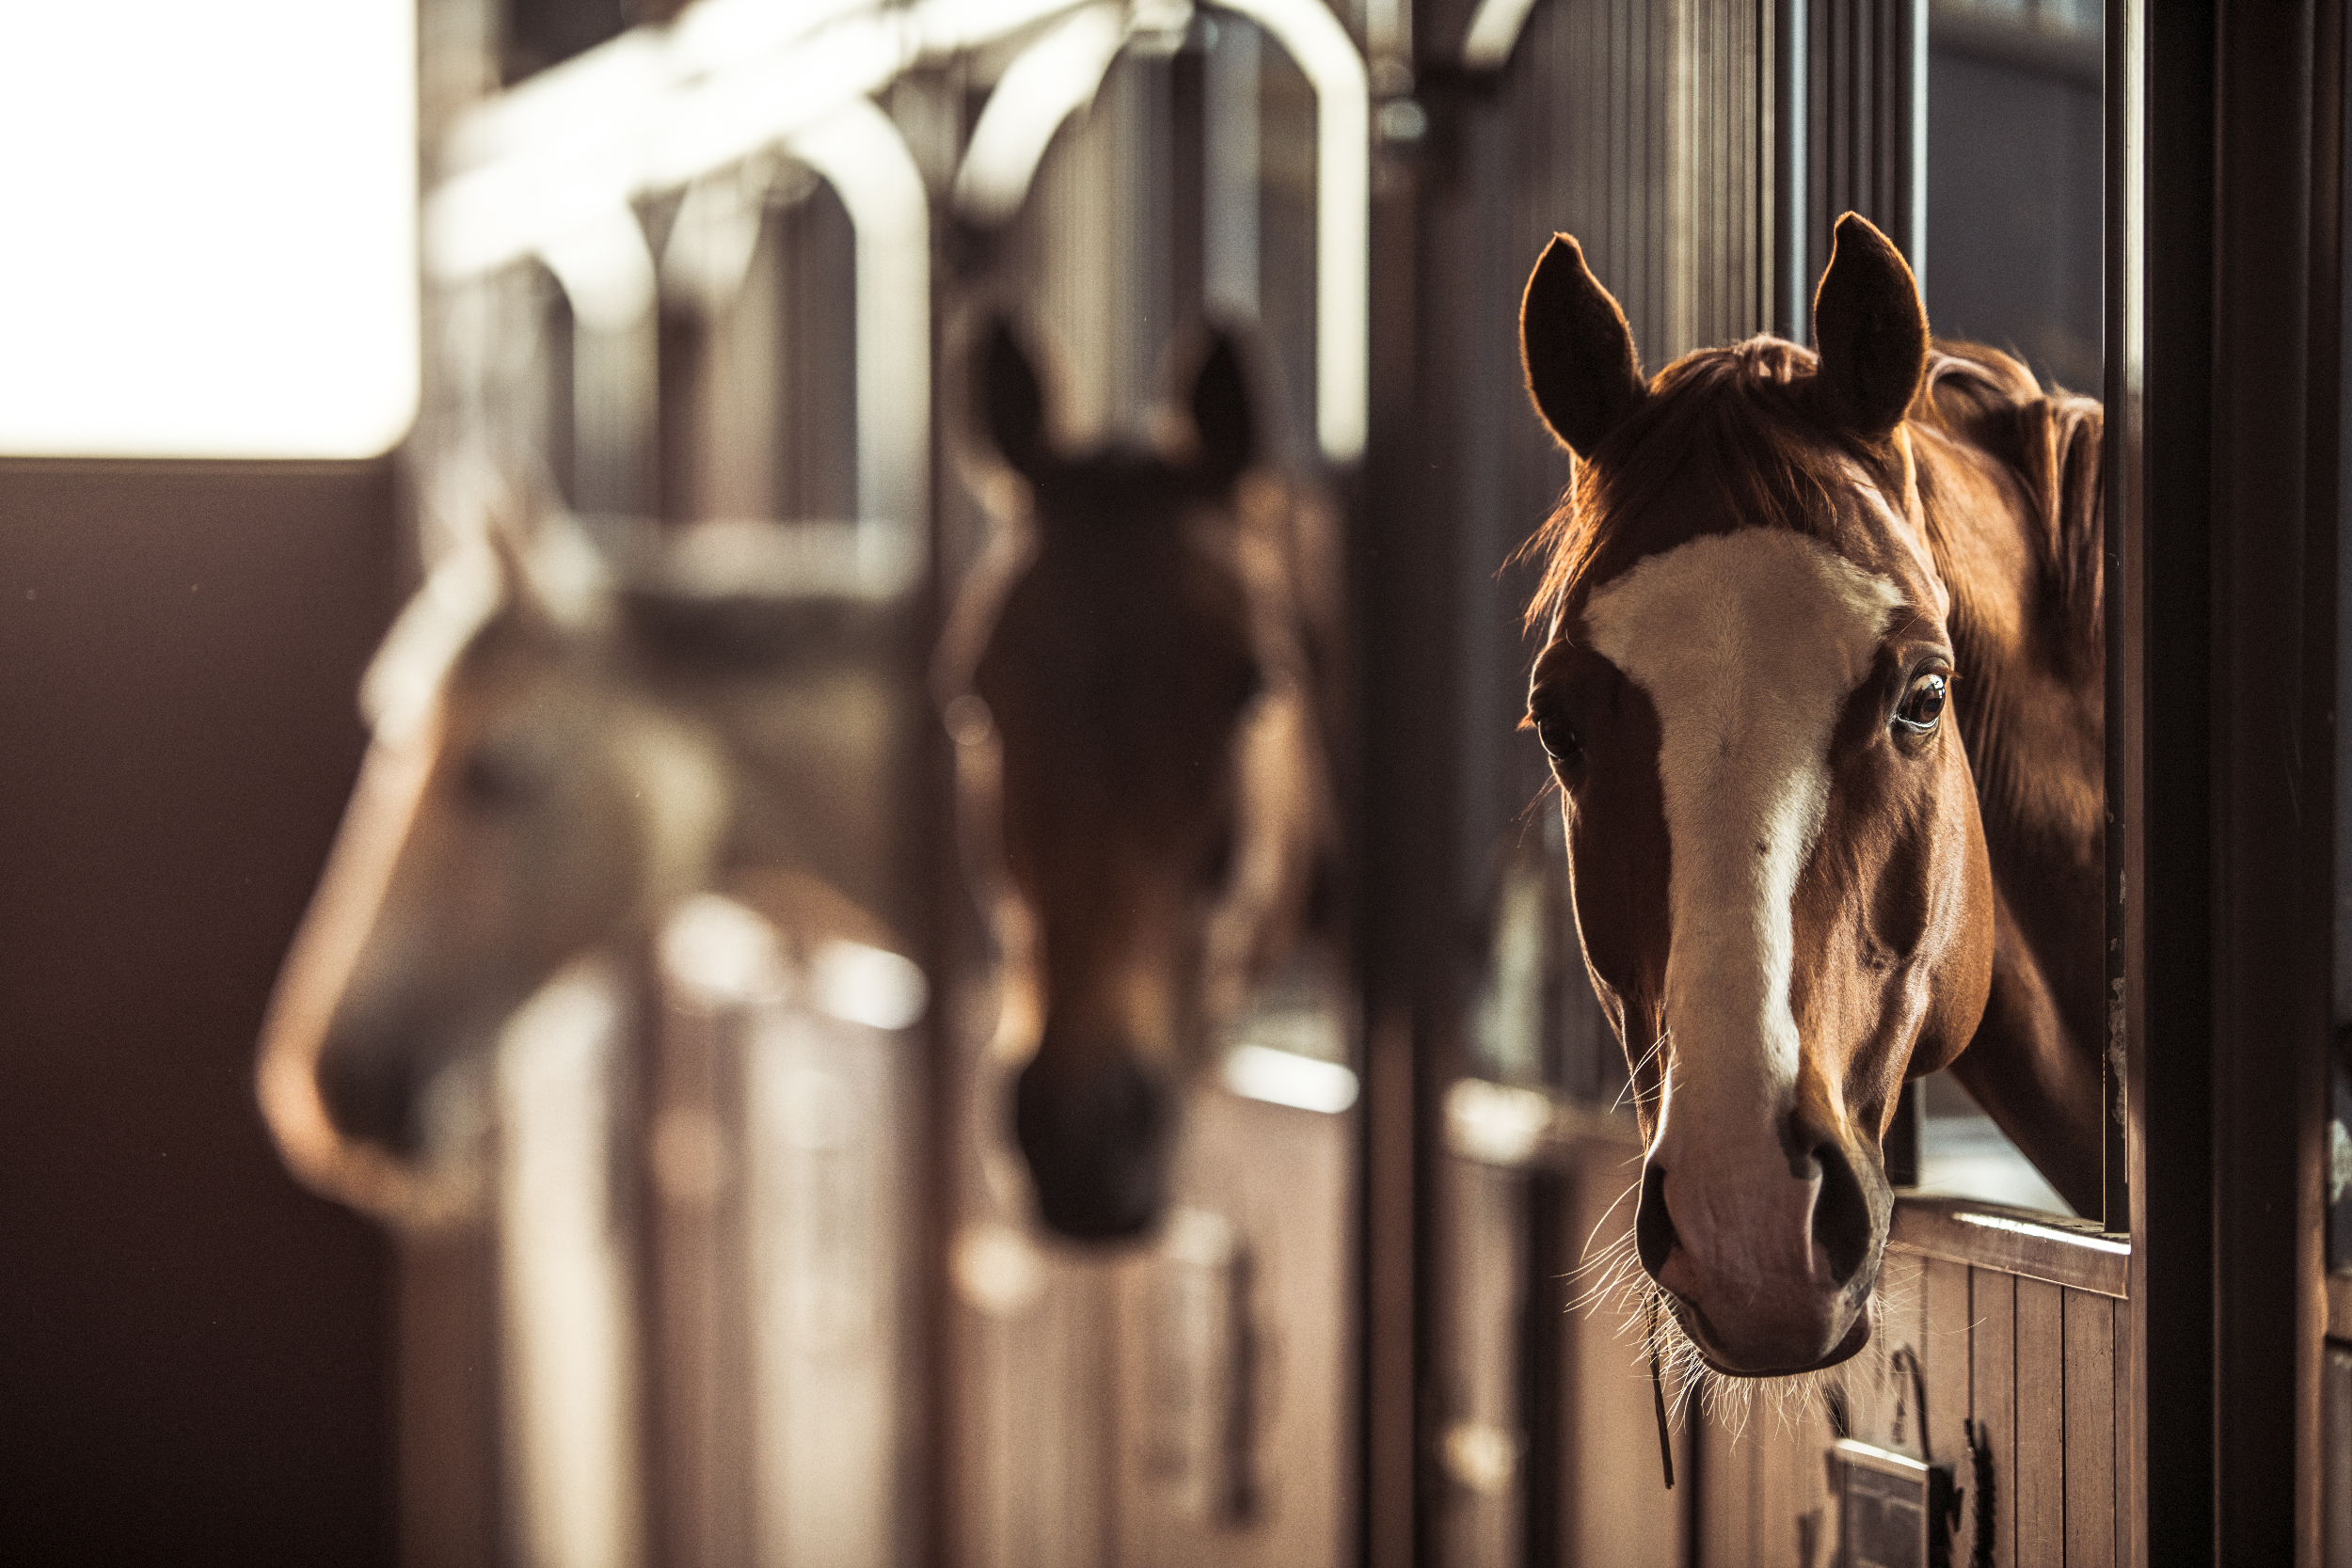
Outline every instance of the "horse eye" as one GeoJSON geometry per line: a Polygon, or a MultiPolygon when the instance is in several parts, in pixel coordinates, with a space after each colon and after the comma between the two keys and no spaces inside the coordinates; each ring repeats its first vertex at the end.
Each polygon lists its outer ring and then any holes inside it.
{"type": "Polygon", "coordinates": [[[1220,890],[1231,880],[1236,851],[1236,833],[1231,821],[1220,825],[1209,841],[1200,866],[1200,877],[1202,887],[1220,890]]]}
{"type": "Polygon", "coordinates": [[[1229,691],[1229,711],[1238,714],[1263,694],[1265,689],[1264,671],[1253,659],[1237,673],[1229,691]]]}
{"type": "Polygon", "coordinates": [[[1534,724],[1539,741],[1548,756],[1555,765],[1566,766],[1581,760],[1582,756],[1581,739],[1572,723],[1555,715],[1536,717],[1534,724]]]}
{"type": "Polygon", "coordinates": [[[502,809],[518,805],[533,796],[539,785],[538,770],[512,749],[485,744],[469,752],[459,771],[456,784],[467,803],[485,809],[502,809]]]}
{"type": "Polygon", "coordinates": [[[1914,678],[1897,709],[1895,717],[1899,724],[1915,733],[1924,734],[1932,731],[1940,721],[1947,703],[1947,678],[1943,673],[1926,672],[1914,678]]]}

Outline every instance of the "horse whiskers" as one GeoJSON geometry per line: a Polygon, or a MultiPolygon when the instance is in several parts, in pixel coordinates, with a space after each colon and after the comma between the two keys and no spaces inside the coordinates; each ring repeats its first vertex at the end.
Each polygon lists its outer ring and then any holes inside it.
{"type": "MultiPolygon", "coordinates": [[[[1615,1337],[1631,1351],[1629,1368],[1646,1379],[1655,1353],[1670,1421],[1679,1430],[1694,1412],[1727,1430],[1734,1444],[1746,1433],[1750,1422],[1766,1409],[1784,1435],[1829,1418],[1832,1391],[1845,1386],[1857,1363],[1775,1378],[1750,1378],[1723,1373],[1708,1364],[1670,1310],[1669,1294],[1641,1268],[1632,1233],[1627,1232],[1596,1252],[1567,1276],[1572,1279],[1590,1275],[1598,1276],[1569,1303],[1568,1310],[1590,1316],[1607,1306],[1618,1314],[1615,1337]]],[[[1866,1304],[1875,1339],[1890,1317],[1900,1316],[1908,1290],[1884,1293],[1875,1291],[1866,1304]]]]}
{"type": "Polygon", "coordinates": [[[1633,1241],[1633,1232],[1629,1229],[1603,1247],[1599,1254],[1593,1253],[1593,1242],[1619,1206],[1641,1190],[1642,1180],[1637,1178],[1603,1212],[1591,1229],[1580,1256],[1587,1259],[1567,1276],[1573,1278],[1593,1269],[1611,1255],[1629,1246],[1633,1241]]]}
{"type": "Polygon", "coordinates": [[[1637,1106],[1651,1103],[1664,1097],[1667,1077],[1672,1069],[1670,1057],[1667,1069],[1661,1072],[1659,1088],[1646,1096],[1639,1090],[1642,1073],[1656,1060],[1671,1040],[1673,1031],[1668,1028],[1661,1030],[1653,1042],[1632,1065],[1627,1081],[1611,1107],[1613,1112],[1623,1108],[1629,1096],[1632,1096],[1637,1106]]]}

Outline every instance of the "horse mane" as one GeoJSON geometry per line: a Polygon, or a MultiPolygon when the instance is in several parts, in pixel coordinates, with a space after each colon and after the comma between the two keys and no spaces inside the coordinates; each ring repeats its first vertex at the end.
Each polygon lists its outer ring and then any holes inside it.
{"type": "Polygon", "coordinates": [[[1990,452],[2018,477],[2033,512],[2033,540],[2078,653],[2102,646],[2104,555],[2103,407],[2099,402],[2054,388],[2045,393],[2026,366],[2006,353],[1973,342],[1939,341],[1909,416],[1912,420],[1990,452]]]}
{"type": "MultiPolygon", "coordinates": [[[[1893,487],[1900,471],[1887,450],[1834,429],[1820,415],[1811,390],[1816,354],[1786,340],[1761,335],[1731,346],[1693,351],[1665,367],[1650,381],[1649,395],[1577,468],[1560,500],[1519,554],[1541,559],[1544,574],[1526,615],[1527,627],[1537,630],[1554,617],[1606,547],[1609,519],[1645,512],[1673,491],[1695,491],[1742,515],[1769,515],[1804,534],[1827,538],[1836,524],[1833,494],[1850,481],[1849,460],[1893,487]]],[[[1907,419],[1994,454],[2017,476],[2034,511],[2034,541],[2076,636],[2098,642],[2102,569],[2101,404],[2061,390],[2045,393],[2026,366],[2005,353],[1970,342],[1936,341],[1907,419]]]]}

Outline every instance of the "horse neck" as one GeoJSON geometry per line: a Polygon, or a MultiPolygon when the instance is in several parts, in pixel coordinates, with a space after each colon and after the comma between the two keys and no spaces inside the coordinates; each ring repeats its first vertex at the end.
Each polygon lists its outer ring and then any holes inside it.
{"type": "MultiPolygon", "coordinates": [[[[2054,529],[2038,515],[2030,477],[1957,436],[1915,424],[1911,427],[1926,530],[1937,567],[1953,597],[1948,624],[1955,646],[1959,721],[1974,776],[2007,948],[1996,961],[1996,986],[2031,989],[2049,1002],[2027,1009],[2045,1018],[2053,1009],[2068,1038],[2054,1044],[2069,1059],[2094,1059],[2104,1032],[2103,884],[2104,847],[2104,657],[2094,626],[2070,625],[2064,595],[2055,589],[2054,529]]],[[[2073,519],[2070,526],[2096,528],[2096,518],[2073,519]]]]}
{"type": "Polygon", "coordinates": [[[895,782],[900,775],[897,694],[882,673],[846,667],[786,680],[742,680],[719,683],[696,695],[695,706],[713,739],[727,781],[730,808],[712,879],[722,888],[773,888],[815,882],[861,911],[881,911],[890,907],[895,782]]]}

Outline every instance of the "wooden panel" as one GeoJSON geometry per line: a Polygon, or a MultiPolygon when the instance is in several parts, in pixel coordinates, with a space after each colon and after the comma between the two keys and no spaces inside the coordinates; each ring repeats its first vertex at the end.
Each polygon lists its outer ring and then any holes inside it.
{"type": "Polygon", "coordinates": [[[1950,1560],[1970,1563],[1975,1533],[1972,1525],[1973,1486],[1965,1427],[1970,1416],[1971,1322],[1969,1270],[1954,1262],[1938,1259],[1927,1262],[1923,1274],[1924,1331],[1919,1350],[1926,1390],[1926,1410],[1922,1418],[1926,1438],[1925,1459],[1951,1467],[1961,1497],[1962,1516],[1950,1560]]]}
{"type": "Polygon", "coordinates": [[[1756,1499],[1757,1443],[1740,1437],[1737,1412],[1723,1412],[1707,1415],[1694,1422],[1697,1452],[1693,1465],[1699,1520],[1697,1561],[1699,1568],[1745,1568],[1754,1559],[1753,1510],[1756,1499]]]}
{"type": "Polygon", "coordinates": [[[2108,1568],[2114,1561],[2116,1476],[2115,1453],[2114,1304],[2102,1296],[2069,1291],[2064,1296],[2065,1499],[2064,1522],[2067,1568],[2108,1568]]]}
{"type": "MultiPolygon", "coordinates": [[[[1676,1439],[1678,1491],[1664,1491],[1657,1449],[1651,1386],[1645,1365],[1619,1310],[1604,1307],[1571,1313],[1565,1353],[1562,1498],[1562,1562],[1628,1568],[1678,1568],[1686,1562],[1685,1524],[1691,1493],[1678,1487],[1703,1486],[1692,1451],[1698,1446],[1695,1418],[1676,1439]]],[[[1632,1223],[1632,1203],[1616,1203],[1639,1167],[1638,1145],[1597,1140],[1572,1156],[1571,1214],[1563,1233],[1574,1244],[1598,1250],[1627,1233],[1632,1223]]],[[[1578,1266],[1583,1259],[1570,1256],[1552,1265],[1564,1272],[1578,1266]]]]}
{"type": "Polygon", "coordinates": [[[1436,1523],[1439,1561],[1448,1568],[1512,1564],[1521,1560],[1520,1527],[1527,1512],[1520,1458],[1528,1450],[1520,1404],[1521,1356],[1518,1341],[1523,1326],[1556,1331],[1557,1323],[1526,1324],[1526,1292],[1534,1289],[1555,1312],[1562,1307],[1552,1281],[1532,1282],[1518,1241],[1528,1229],[1525,1174],[1449,1157],[1439,1167],[1440,1236],[1447,1264],[1438,1313],[1438,1380],[1445,1404],[1438,1434],[1438,1465],[1450,1490],[1436,1523]]]}
{"type": "Polygon", "coordinates": [[[2352,1352],[2333,1341],[2326,1347],[2323,1373],[2322,1442],[2321,1454],[2323,1498],[2321,1526],[2323,1560],[2331,1564],[2352,1561],[2352,1352]]]}
{"type": "Polygon", "coordinates": [[[1781,1407],[1773,1393],[1759,1393],[1745,1439],[1756,1448],[1751,1561],[1757,1568],[1820,1568],[1830,1550],[1834,1514],[1824,1457],[1834,1438],[1825,1402],[1817,1389],[1788,1394],[1788,1404],[1781,1407]]]}
{"type": "Polygon", "coordinates": [[[1961,1199],[1905,1197],[1898,1201],[1888,1244],[1889,1251],[1917,1254],[2005,1272],[2117,1298],[2124,1296],[2130,1255],[2128,1238],[2103,1231],[2096,1222],[1961,1199]]]}
{"type": "Polygon", "coordinates": [[[498,1439],[497,1259],[487,1226],[475,1222],[401,1237],[397,1286],[400,1561],[407,1568],[493,1568],[498,1563],[501,1528],[498,1439]]]}
{"type": "Polygon", "coordinates": [[[2065,1350],[2061,1289],[2041,1281],[2021,1278],[2016,1284],[2015,1362],[2016,1417],[2016,1562],[2019,1568],[2058,1568],[2064,1562],[2065,1350]]]}
{"type": "Polygon", "coordinates": [[[1978,1446],[1982,1450],[1968,1506],[1971,1531],[1991,1537],[1991,1561],[2004,1565],[2017,1562],[2016,1332],[2016,1278],[1992,1269],[1970,1270],[1969,1292],[1971,1319],[1970,1397],[1978,1446]]]}
{"type": "Polygon", "coordinates": [[[1918,1457],[1920,1453],[1915,1393],[1909,1370],[1897,1370],[1897,1353],[1907,1350],[1916,1357],[1925,1339],[1923,1285],[1925,1260],[1915,1256],[1889,1252],[1884,1260],[1878,1289],[1878,1322],[1868,1345],[1845,1366],[1844,1384],[1851,1435],[1865,1442],[1918,1457]]]}
{"type": "Polygon", "coordinates": [[[1283,1568],[1349,1560],[1353,1455],[1347,1422],[1352,1342],[1345,1320],[1350,1250],[1345,1217],[1355,1129],[1350,1117],[1279,1107],[1205,1087],[1191,1098],[1171,1218],[1155,1251],[1121,1262],[1116,1330],[1120,1396],[1112,1422],[1122,1453],[1108,1526],[1121,1568],[1216,1564],[1222,1568],[1283,1568]],[[1208,1269],[1182,1228],[1228,1234],[1235,1256],[1208,1269]],[[1205,1300],[1203,1286],[1233,1292],[1231,1302],[1205,1300]]]}

